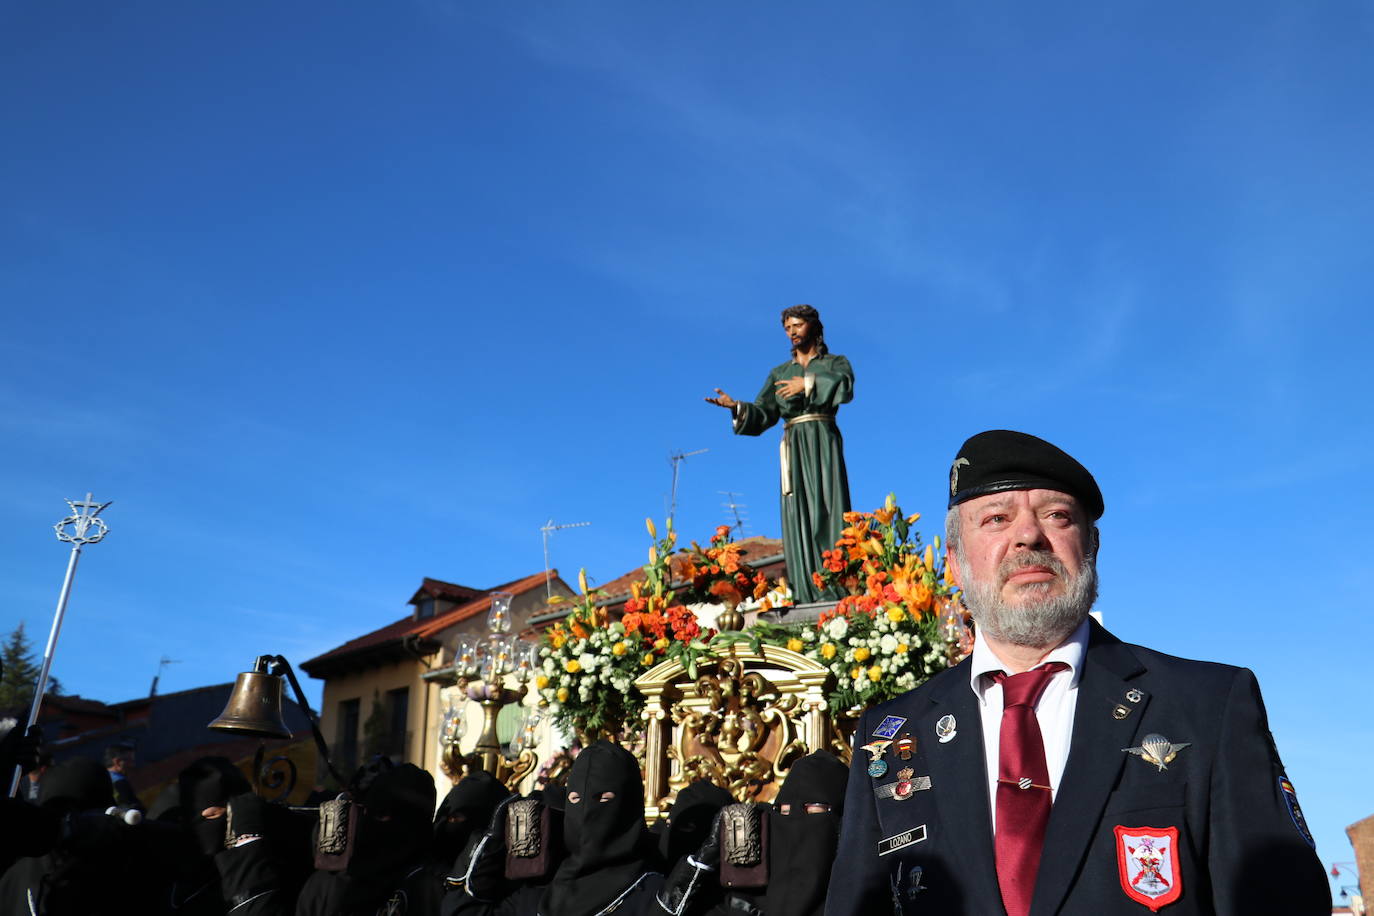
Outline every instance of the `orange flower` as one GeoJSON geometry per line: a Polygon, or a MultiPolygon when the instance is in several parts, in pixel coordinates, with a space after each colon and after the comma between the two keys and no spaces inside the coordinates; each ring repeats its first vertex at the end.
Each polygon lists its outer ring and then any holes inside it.
{"type": "Polygon", "coordinates": [[[571,625],[571,631],[576,638],[583,639],[587,637],[588,631],[578,622],[574,621],[571,625]]]}
{"type": "Polygon", "coordinates": [[[882,509],[876,511],[874,514],[875,519],[884,525],[888,525],[892,523],[894,517],[897,511],[895,506],[887,506],[882,509]]]}
{"type": "Polygon", "coordinates": [[[819,572],[812,572],[812,581],[816,588],[821,589],[825,587],[823,578],[819,572]]]}
{"type": "Polygon", "coordinates": [[[732,601],[737,603],[742,600],[742,596],[739,590],[732,582],[724,581],[717,581],[710,586],[709,593],[714,596],[718,597],[727,602],[732,601]]]}
{"type": "Polygon", "coordinates": [[[842,518],[846,525],[852,525],[863,518],[863,514],[856,511],[843,512],[842,518]]]}

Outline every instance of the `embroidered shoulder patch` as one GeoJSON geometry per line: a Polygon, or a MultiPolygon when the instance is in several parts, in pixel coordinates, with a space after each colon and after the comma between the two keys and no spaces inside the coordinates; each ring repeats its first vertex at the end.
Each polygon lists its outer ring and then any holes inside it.
{"type": "Polygon", "coordinates": [[[1301,836],[1309,846],[1315,849],[1315,842],[1298,802],[1293,784],[1282,774],[1279,778],[1279,787],[1285,801],[1290,817],[1301,836]]]}
{"type": "Polygon", "coordinates": [[[1120,881],[1123,890],[1128,897],[1155,912],[1180,898],[1182,883],[1177,852],[1178,828],[1128,827],[1119,825],[1114,828],[1120,881]]]}

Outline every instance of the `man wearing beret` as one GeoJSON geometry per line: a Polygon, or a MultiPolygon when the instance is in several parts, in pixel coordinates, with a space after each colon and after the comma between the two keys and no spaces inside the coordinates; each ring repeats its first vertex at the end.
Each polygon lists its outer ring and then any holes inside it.
{"type": "Polygon", "coordinates": [[[827,902],[827,916],[883,913],[985,916],[1095,916],[1138,913],[1315,916],[1331,912],[1329,886],[1270,733],[1257,683],[1249,669],[1180,659],[1117,640],[1088,615],[1098,591],[1095,566],[1104,501],[1092,474],[1060,448],[1024,433],[996,429],[970,437],[952,463],[946,532],[949,565],[978,628],[971,657],[916,689],[864,713],[856,732],[841,835],[827,902]]]}

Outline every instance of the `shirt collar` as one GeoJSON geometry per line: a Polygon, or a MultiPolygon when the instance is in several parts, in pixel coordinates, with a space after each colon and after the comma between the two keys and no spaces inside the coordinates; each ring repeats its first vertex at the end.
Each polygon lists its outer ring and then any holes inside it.
{"type": "MultiPolygon", "coordinates": [[[[1088,642],[1090,630],[1086,617],[1073,632],[1044,658],[1041,664],[1052,661],[1060,662],[1069,666],[1070,672],[1069,688],[1076,688],[1080,678],[1082,663],[1088,642]]],[[[970,680],[972,690],[982,703],[986,703],[986,691],[996,682],[988,675],[1006,669],[1005,665],[997,657],[978,632],[971,657],[970,680]]]]}

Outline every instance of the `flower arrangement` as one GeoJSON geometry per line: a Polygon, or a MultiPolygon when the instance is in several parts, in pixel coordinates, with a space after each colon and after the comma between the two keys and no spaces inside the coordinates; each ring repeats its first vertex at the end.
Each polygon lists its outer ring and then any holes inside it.
{"type": "Polygon", "coordinates": [[[881,509],[868,513],[850,512],[835,548],[824,553],[826,567],[813,577],[819,587],[835,585],[850,593],[814,625],[757,624],[740,633],[706,630],[671,588],[675,566],[690,583],[691,600],[733,606],[750,600],[767,610],[777,584],[743,561],[740,547],[730,541],[728,525],[717,528],[709,546],[675,554],[676,536],[670,521],[661,540],[652,519],[645,522],[651,541],[643,583],[634,584],[620,620],[612,621],[598,602],[601,593],[588,589],[585,570],[579,574],[580,595],[565,619],[543,633],[536,686],[557,724],[584,737],[616,733],[634,738],[645,700],[632,683],[640,674],[667,658],[678,661],[693,679],[701,663],[724,656],[732,644],[748,644],[756,653],[764,645],[780,645],[813,658],[833,672],[837,683],[826,698],[834,714],[886,700],[914,687],[967,654],[967,630],[955,609],[938,542],[924,548],[912,526],[919,515],[904,516],[891,494],[881,509]]]}
{"type": "Polygon", "coordinates": [[[830,668],[838,681],[828,700],[833,713],[884,701],[912,688],[962,657],[963,623],[952,608],[951,587],[939,549],[939,539],[922,549],[919,535],[910,528],[920,515],[904,516],[890,493],[882,509],[869,513],[849,512],[843,517],[847,524],[833,549],[823,553],[825,568],[812,576],[818,587],[837,586],[849,592],[830,614],[823,615],[817,625],[791,637],[788,647],[805,653],[830,668]]]}
{"type": "Polygon", "coordinates": [[[645,521],[651,539],[644,583],[634,583],[621,620],[611,621],[606,609],[597,605],[601,593],[588,589],[585,570],[579,573],[580,596],[565,619],[544,633],[541,644],[541,665],[535,683],[557,724],[588,737],[635,732],[645,700],[632,683],[644,671],[668,657],[682,659],[686,665],[706,650],[712,631],[703,631],[692,611],[673,600],[671,557],[677,537],[669,521],[665,538],[659,539],[652,519],[645,521]]]}
{"type": "Polygon", "coordinates": [[[771,610],[775,602],[767,596],[777,587],[763,572],[757,570],[742,559],[742,547],[730,538],[731,527],[726,524],[717,527],[708,547],[704,550],[696,541],[692,542],[684,577],[691,581],[691,589],[694,600],[705,603],[721,603],[731,608],[751,599],[757,603],[760,610],[771,610]]]}

